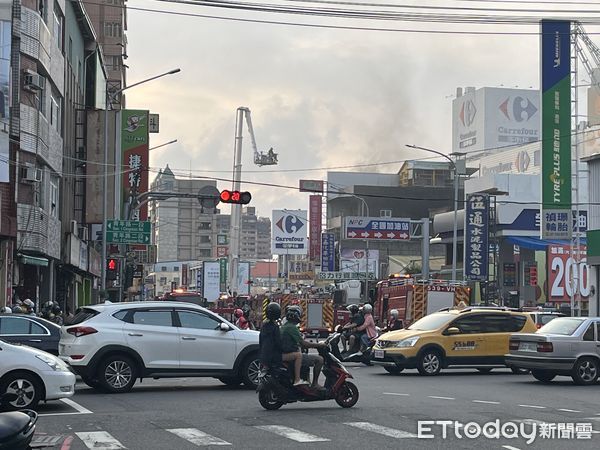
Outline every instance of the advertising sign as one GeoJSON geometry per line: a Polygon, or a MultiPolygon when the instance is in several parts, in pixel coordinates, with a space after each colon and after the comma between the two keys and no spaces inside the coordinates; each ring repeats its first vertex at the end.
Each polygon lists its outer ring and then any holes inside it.
{"type": "MultiPolygon", "coordinates": [[[[122,162],[123,168],[123,205],[130,205],[134,204],[135,197],[141,193],[148,191],[149,144],[148,115],[148,111],[140,110],[121,110],[121,146],[123,158],[122,162]]],[[[130,219],[135,220],[147,220],[148,216],[148,210],[146,204],[131,213],[130,219]]]]}
{"type": "Polygon", "coordinates": [[[321,272],[327,272],[334,271],[335,267],[335,235],[332,233],[322,233],[321,238],[321,272]]]}
{"type": "Polygon", "coordinates": [[[310,280],[314,279],[315,273],[314,266],[314,262],[309,260],[297,260],[293,261],[289,261],[288,266],[288,280],[310,280]]]}
{"type": "Polygon", "coordinates": [[[225,257],[228,256],[229,248],[228,246],[217,246],[216,256],[219,258],[225,257]]]}
{"type": "Polygon", "coordinates": [[[550,302],[569,302],[574,290],[586,301],[589,297],[592,284],[592,280],[590,274],[590,268],[587,262],[587,246],[580,246],[580,261],[579,270],[571,253],[571,247],[568,245],[550,245],[547,251],[548,285],[548,298],[550,302]]]}
{"type": "Polygon", "coordinates": [[[273,210],[272,217],[272,232],[272,253],[280,255],[290,254],[305,255],[308,253],[307,226],[307,210],[273,210]]]}
{"type": "MultiPolygon", "coordinates": [[[[356,272],[363,273],[363,279],[367,261],[367,250],[363,249],[342,249],[340,256],[340,271],[345,272],[356,272]]],[[[373,274],[378,278],[379,258],[379,250],[368,250],[368,262],[369,268],[368,272],[373,274]]]]}
{"type": "Polygon", "coordinates": [[[299,180],[299,191],[304,192],[323,193],[324,189],[324,180],[299,180]]]}
{"type": "Polygon", "coordinates": [[[10,66],[11,44],[11,31],[10,6],[7,8],[8,14],[7,20],[0,20],[0,182],[9,182],[9,131],[10,119],[9,115],[10,107],[10,66]]]}
{"type": "Polygon", "coordinates": [[[203,265],[202,265],[196,269],[196,291],[202,295],[203,295],[203,271],[204,273],[203,265]]]}
{"type": "Polygon", "coordinates": [[[238,262],[238,285],[236,291],[239,295],[249,295],[250,291],[250,262],[238,262]]]}
{"type": "Polygon", "coordinates": [[[541,20],[541,66],[542,114],[542,174],[541,178],[542,188],[542,238],[559,239],[568,239],[571,232],[571,78],[570,32],[571,26],[569,21],[541,20]]]}
{"type": "MultiPolygon", "coordinates": [[[[317,273],[317,278],[320,280],[334,280],[338,281],[357,280],[365,280],[365,272],[321,272],[317,273]]],[[[369,272],[368,276],[369,280],[375,280],[376,278],[375,273],[369,272]]]]}
{"type": "Polygon", "coordinates": [[[220,282],[220,289],[222,292],[226,290],[228,274],[228,262],[227,258],[221,258],[219,260],[220,282]]]}
{"type": "Polygon", "coordinates": [[[207,299],[208,302],[215,302],[219,299],[220,293],[220,272],[219,261],[205,261],[203,264],[203,297],[207,299]]]}
{"type": "Polygon", "coordinates": [[[488,225],[489,219],[489,197],[484,194],[469,194],[466,199],[465,234],[464,242],[465,246],[464,270],[465,274],[465,279],[476,281],[485,281],[488,277],[489,239],[488,225]]]}
{"type": "Polygon", "coordinates": [[[377,240],[410,240],[410,219],[406,218],[389,218],[367,217],[356,217],[350,216],[345,218],[344,239],[377,240]]]}
{"type": "Polygon", "coordinates": [[[309,253],[311,261],[316,261],[319,259],[321,250],[320,239],[322,224],[322,195],[311,195],[309,202],[309,243],[309,253]]]}
{"type": "Polygon", "coordinates": [[[188,273],[189,265],[187,264],[182,264],[181,273],[181,286],[185,288],[187,288],[188,284],[188,273]]]}

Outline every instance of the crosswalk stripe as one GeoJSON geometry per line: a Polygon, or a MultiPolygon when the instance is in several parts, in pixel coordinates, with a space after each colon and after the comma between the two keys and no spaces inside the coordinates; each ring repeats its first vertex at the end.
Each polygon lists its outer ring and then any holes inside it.
{"type": "Polygon", "coordinates": [[[412,433],[401,430],[386,427],[378,425],[368,422],[349,422],[343,424],[364,430],[380,434],[398,439],[407,438],[414,438],[418,437],[417,435],[412,433]]]}
{"type": "Polygon", "coordinates": [[[326,442],[331,440],[313,435],[291,428],[283,426],[275,425],[263,425],[254,427],[256,428],[273,433],[297,442],[302,442],[306,443],[311,442],[326,442]]]}
{"type": "Polygon", "coordinates": [[[215,437],[194,428],[179,428],[177,429],[167,429],[167,431],[180,437],[198,446],[221,445],[233,445],[228,442],[215,437]]]}
{"type": "Polygon", "coordinates": [[[124,446],[109,433],[105,431],[97,431],[95,432],[76,432],[75,434],[82,440],[84,444],[88,449],[101,450],[122,450],[127,448],[124,446]]]}

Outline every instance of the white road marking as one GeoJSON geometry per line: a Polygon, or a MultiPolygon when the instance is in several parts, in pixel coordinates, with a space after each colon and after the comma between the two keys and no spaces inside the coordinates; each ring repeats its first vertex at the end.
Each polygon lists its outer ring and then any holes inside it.
{"type": "Polygon", "coordinates": [[[384,395],[388,395],[401,396],[410,396],[410,394],[400,393],[387,392],[383,392],[384,395]]]}
{"type": "Polygon", "coordinates": [[[527,405],[522,404],[518,405],[518,406],[526,408],[541,409],[545,409],[547,408],[543,406],[531,405],[527,405]]]}
{"type": "Polygon", "coordinates": [[[566,412],[577,413],[581,413],[581,411],[577,410],[567,409],[563,408],[559,408],[558,411],[566,412]]]}
{"type": "Polygon", "coordinates": [[[412,433],[401,430],[386,427],[374,424],[367,422],[350,422],[343,424],[364,430],[384,435],[390,437],[398,439],[409,438],[414,438],[419,437],[412,433]]]}
{"type": "Polygon", "coordinates": [[[428,396],[429,398],[436,399],[450,400],[454,400],[456,399],[451,397],[437,396],[428,396]]]}
{"type": "Polygon", "coordinates": [[[221,445],[233,445],[228,442],[215,437],[194,428],[179,428],[177,429],[168,429],[165,430],[180,437],[198,446],[221,445]]]}
{"type": "Polygon", "coordinates": [[[475,400],[474,400],[471,402],[477,403],[488,404],[492,404],[496,405],[501,403],[500,402],[494,401],[475,400]]]}
{"type": "Polygon", "coordinates": [[[99,431],[95,432],[79,432],[75,433],[83,442],[85,446],[89,449],[98,450],[120,450],[127,449],[122,444],[111,435],[104,431],[99,431]]]}
{"type": "Polygon", "coordinates": [[[67,398],[62,398],[64,399],[60,399],[60,401],[77,410],[79,413],[84,414],[92,414],[94,413],[76,402],[72,400],[67,398]]]}
{"type": "Polygon", "coordinates": [[[283,426],[275,425],[263,425],[254,427],[256,428],[273,433],[297,442],[326,442],[331,440],[313,435],[291,428],[283,426]]]}
{"type": "Polygon", "coordinates": [[[508,450],[520,450],[519,448],[507,445],[503,445],[502,448],[504,448],[508,450]]]}

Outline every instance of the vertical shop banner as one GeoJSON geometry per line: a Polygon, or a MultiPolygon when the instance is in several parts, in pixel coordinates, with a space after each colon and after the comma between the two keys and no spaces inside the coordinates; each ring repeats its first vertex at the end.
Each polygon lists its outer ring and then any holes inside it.
{"type": "Polygon", "coordinates": [[[468,194],[466,201],[465,233],[464,242],[465,249],[464,266],[464,271],[465,279],[476,281],[484,281],[488,280],[489,240],[489,197],[484,194],[468,194]]]}
{"type": "Polygon", "coordinates": [[[322,222],[322,195],[311,195],[309,201],[309,256],[311,261],[315,261],[319,260],[321,247],[319,242],[321,234],[322,222]]]}
{"type": "Polygon", "coordinates": [[[570,239],[572,223],[571,216],[571,68],[570,34],[571,26],[570,21],[541,20],[541,80],[542,96],[541,100],[542,114],[542,201],[541,212],[542,224],[541,231],[543,239],[570,239]]]}
{"type": "Polygon", "coordinates": [[[226,258],[223,258],[219,259],[220,281],[220,291],[222,292],[226,291],[227,282],[228,276],[228,259],[226,258]]]}
{"type": "Polygon", "coordinates": [[[6,9],[9,20],[0,19],[0,182],[9,182],[9,133],[10,119],[9,115],[11,99],[10,90],[10,66],[11,44],[11,31],[10,6],[6,9]]]}
{"type": "Polygon", "coordinates": [[[593,282],[590,275],[590,268],[587,262],[587,246],[580,246],[580,263],[578,268],[571,252],[571,246],[567,245],[552,244],[547,248],[548,290],[548,300],[553,303],[565,302],[569,302],[574,292],[579,294],[582,300],[587,301],[590,295],[593,282]]]}
{"type": "Polygon", "coordinates": [[[236,291],[238,295],[250,295],[250,262],[238,262],[238,285],[236,291]]]}
{"type": "Polygon", "coordinates": [[[201,293],[199,294],[203,295],[203,275],[204,269],[202,265],[196,269],[196,292],[201,293]]]}
{"type": "MultiPolygon", "coordinates": [[[[135,205],[135,198],[140,194],[148,191],[149,144],[148,118],[149,112],[142,110],[123,110],[121,113],[121,147],[123,158],[122,162],[123,168],[123,205],[135,205]]],[[[145,221],[148,217],[148,213],[147,204],[140,208],[130,212],[129,220],[138,220],[145,221]]],[[[126,211],[129,210],[126,206],[126,211]]]]}
{"type": "Polygon", "coordinates": [[[321,236],[321,272],[333,272],[335,269],[335,235],[332,233],[323,233],[321,236]]]}
{"type": "Polygon", "coordinates": [[[221,291],[220,288],[220,270],[219,261],[205,261],[203,264],[203,297],[209,302],[215,302],[219,299],[221,291]]]}
{"type": "Polygon", "coordinates": [[[181,286],[187,289],[188,285],[189,285],[188,278],[188,272],[189,268],[188,264],[182,264],[181,281],[181,286]]]}

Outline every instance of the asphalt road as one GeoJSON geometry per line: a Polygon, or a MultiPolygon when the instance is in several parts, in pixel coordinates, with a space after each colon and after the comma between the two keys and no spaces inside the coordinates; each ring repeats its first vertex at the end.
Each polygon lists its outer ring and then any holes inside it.
{"type": "Polygon", "coordinates": [[[101,394],[83,384],[78,384],[76,395],[68,402],[53,402],[40,406],[37,439],[56,443],[61,450],[79,449],[114,450],[119,449],[142,450],[158,449],[179,450],[228,446],[247,449],[311,448],[336,449],[346,447],[367,448],[448,449],[600,449],[600,384],[589,387],[574,386],[568,378],[559,377],[549,385],[542,385],[528,375],[513,375],[508,370],[497,369],[486,375],[473,370],[447,371],[436,377],[423,377],[411,370],[398,375],[389,375],[380,368],[349,364],[349,368],[360,391],[359,403],[351,409],[342,409],[333,401],[284,405],[279,411],[263,411],[253,390],[228,388],[215,379],[182,379],[146,380],[127,394],[115,395],[101,394]],[[487,437],[473,425],[468,428],[469,438],[461,425],[472,421],[482,427],[486,424],[487,437]],[[515,436],[513,425],[520,428],[534,441],[528,446],[525,438],[515,436]],[[447,436],[443,437],[444,424],[421,424],[420,434],[418,421],[452,421],[446,426],[447,436]],[[554,439],[546,437],[552,432],[554,439]]]}

